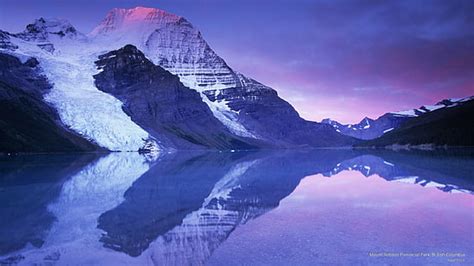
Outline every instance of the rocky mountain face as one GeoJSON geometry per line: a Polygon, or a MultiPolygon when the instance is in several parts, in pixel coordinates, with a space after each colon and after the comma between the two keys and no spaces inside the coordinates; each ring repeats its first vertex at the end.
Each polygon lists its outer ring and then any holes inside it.
{"type": "Polygon", "coordinates": [[[0,31],[0,51],[19,58],[35,57],[40,64],[39,70],[53,86],[41,99],[56,110],[62,123],[82,137],[106,149],[114,151],[135,151],[151,146],[157,149],[178,148],[200,148],[237,149],[255,147],[275,147],[284,148],[301,147],[344,146],[353,144],[355,139],[339,134],[332,126],[303,120],[292,106],[278,96],[276,91],[231,69],[210,47],[199,32],[184,18],[153,8],[138,7],[131,9],[113,9],[106,17],[89,35],[78,32],[68,21],[55,19],[49,20],[41,18],[26,27],[25,31],[15,34],[0,31]],[[136,58],[131,63],[134,67],[120,66],[108,67],[106,58],[101,56],[129,44],[133,45],[148,59],[136,58]],[[99,73],[95,63],[97,59],[107,71],[99,73]],[[135,80],[118,77],[118,73],[139,79],[135,80]]]}
{"type": "Polygon", "coordinates": [[[474,99],[474,96],[454,99],[445,99],[433,105],[424,105],[419,108],[395,112],[390,112],[383,115],[374,120],[366,117],[357,124],[342,124],[334,120],[328,119],[321,120],[321,123],[329,124],[335,129],[342,134],[364,140],[370,140],[378,138],[387,133],[402,126],[406,122],[412,119],[434,111],[436,110],[449,108],[464,104],[465,103],[474,99]]]}
{"type": "Polygon", "coordinates": [[[96,63],[100,72],[94,76],[96,88],[112,95],[124,103],[123,109],[130,116],[133,121],[153,135],[159,142],[160,146],[185,149],[207,148],[230,149],[248,149],[256,147],[246,143],[244,139],[230,133],[225,126],[217,120],[207,106],[201,99],[199,93],[186,87],[180,82],[178,77],[149,61],[135,46],[128,45],[118,50],[112,51],[100,56],[96,63]]]}
{"type": "Polygon", "coordinates": [[[44,76],[39,74],[39,62],[34,58],[30,58],[23,63],[16,57],[6,54],[0,53],[0,152],[55,152],[78,151],[91,151],[100,149],[96,145],[84,139],[61,123],[57,111],[42,100],[44,94],[51,90],[51,85],[44,76]]]}
{"type": "Polygon", "coordinates": [[[10,38],[10,34],[7,32],[0,30],[0,49],[5,50],[14,50],[18,48],[19,47],[11,43],[10,38]]]}
{"type": "Polygon", "coordinates": [[[25,31],[21,33],[17,34],[17,36],[23,39],[28,40],[33,40],[48,41],[50,35],[56,35],[61,37],[68,36],[76,36],[79,34],[75,28],[66,20],[62,19],[49,19],[39,18],[32,23],[27,25],[25,31]]]}

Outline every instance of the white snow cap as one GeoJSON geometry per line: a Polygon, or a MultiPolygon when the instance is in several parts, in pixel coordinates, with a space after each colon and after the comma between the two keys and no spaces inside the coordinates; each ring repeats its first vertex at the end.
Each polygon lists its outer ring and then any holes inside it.
{"type": "Polygon", "coordinates": [[[101,34],[104,34],[115,31],[124,30],[126,31],[131,28],[148,24],[155,27],[164,25],[168,23],[178,21],[181,17],[156,8],[143,7],[139,6],[131,9],[115,8],[110,11],[103,20],[89,35],[94,36],[101,34]]]}

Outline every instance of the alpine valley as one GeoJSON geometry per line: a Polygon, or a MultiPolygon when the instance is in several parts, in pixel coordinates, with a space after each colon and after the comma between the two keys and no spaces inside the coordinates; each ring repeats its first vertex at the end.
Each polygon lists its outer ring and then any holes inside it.
{"type": "MultiPolygon", "coordinates": [[[[383,137],[388,132],[393,135],[409,121],[423,118],[428,112],[439,113],[446,108],[470,103],[470,107],[455,114],[460,119],[465,112],[472,112],[472,98],[443,102],[433,107],[423,107],[411,113],[388,113],[375,120],[367,118],[356,125],[342,125],[336,121],[325,120],[320,123],[304,120],[289,103],[279,97],[275,90],[233,70],[211,48],[197,29],[184,18],[155,8],[137,7],[132,9],[112,9],[90,34],[82,34],[66,20],[38,18],[21,33],[0,32],[0,152],[130,151],[154,151],[188,149],[206,149],[229,150],[240,149],[324,147],[349,147],[355,145],[379,145],[364,141],[383,137]]],[[[381,141],[380,145],[388,145],[400,139],[394,138],[381,141]]],[[[472,131],[472,123],[465,119],[464,125],[472,131]]],[[[412,135],[405,127],[403,135],[412,135]]],[[[411,139],[408,143],[422,141],[411,139]]],[[[435,144],[451,144],[442,141],[435,144]]],[[[453,145],[467,144],[461,141],[453,145]]]]}

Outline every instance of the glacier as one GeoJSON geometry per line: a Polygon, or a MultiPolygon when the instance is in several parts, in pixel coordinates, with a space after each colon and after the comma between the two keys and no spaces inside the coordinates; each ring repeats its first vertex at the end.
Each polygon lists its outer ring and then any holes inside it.
{"type": "MultiPolygon", "coordinates": [[[[59,36],[48,33],[48,29],[39,35],[25,32],[9,39],[19,48],[6,52],[20,58],[35,57],[41,64],[43,73],[53,85],[51,89],[43,98],[56,108],[63,123],[87,139],[111,151],[138,151],[150,137],[146,131],[134,123],[122,109],[123,103],[112,96],[97,89],[94,84],[93,75],[97,73],[94,62],[103,48],[89,41],[86,37],[81,35],[59,36]],[[50,49],[44,50],[44,42],[51,44],[50,49]]],[[[53,25],[53,29],[58,28],[58,23],[67,23],[63,21],[47,20],[41,19],[36,21],[34,25],[38,24],[42,27],[53,25]]]]}

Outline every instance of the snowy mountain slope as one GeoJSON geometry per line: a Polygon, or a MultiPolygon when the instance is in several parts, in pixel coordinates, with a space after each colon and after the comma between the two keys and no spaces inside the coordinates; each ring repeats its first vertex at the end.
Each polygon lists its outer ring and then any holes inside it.
{"type": "Polygon", "coordinates": [[[72,28],[69,23],[63,21],[39,19],[33,24],[28,25],[24,32],[9,36],[9,40],[17,49],[2,49],[2,51],[21,58],[33,57],[37,59],[42,72],[54,86],[43,98],[56,108],[63,123],[84,137],[107,149],[114,151],[138,151],[150,137],[148,133],[133,122],[122,109],[122,103],[115,98],[97,89],[94,84],[93,75],[97,73],[94,63],[97,53],[101,48],[96,46],[72,28]],[[65,30],[57,32],[58,28],[65,30]]]}
{"type": "Polygon", "coordinates": [[[419,108],[395,112],[390,112],[383,115],[374,120],[367,117],[356,124],[342,124],[334,120],[328,119],[321,120],[321,122],[332,126],[339,132],[345,135],[365,140],[369,140],[377,138],[400,127],[404,123],[418,116],[442,109],[446,108],[450,108],[461,105],[469,101],[474,99],[474,95],[470,97],[445,99],[433,105],[424,105],[419,108]]]}

